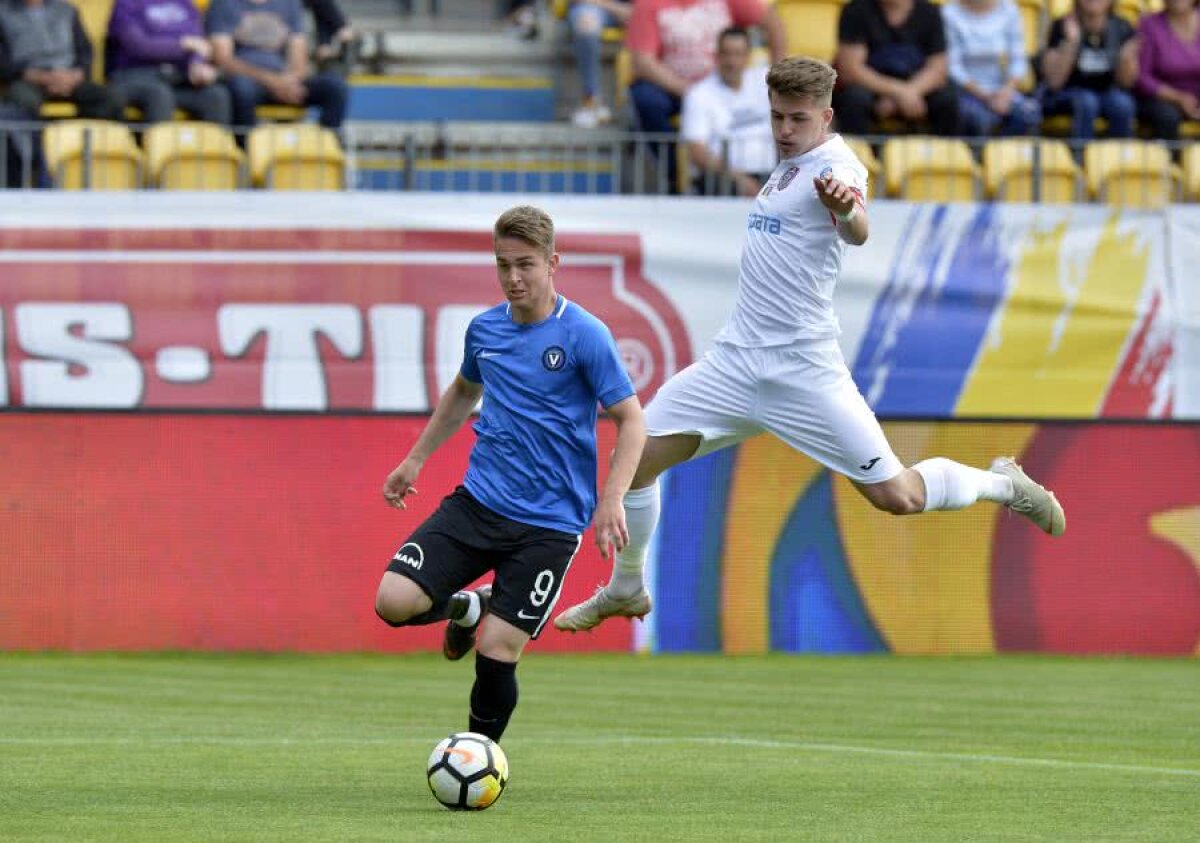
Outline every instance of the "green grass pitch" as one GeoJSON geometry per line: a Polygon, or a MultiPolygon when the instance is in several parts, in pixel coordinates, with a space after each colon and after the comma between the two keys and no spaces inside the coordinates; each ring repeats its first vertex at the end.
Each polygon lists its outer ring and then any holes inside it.
{"type": "Polygon", "coordinates": [[[0,840],[134,841],[215,840],[445,841],[638,840],[1200,840],[1200,664],[1193,660],[1023,658],[556,656],[534,654],[520,668],[522,700],[504,742],[513,769],[509,788],[494,808],[479,814],[454,814],[437,806],[424,782],[424,761],[437,739],[465,728],[465,701],[472,678],[471,660],[450,664],[435,656],[0,655],[0,840]]]}

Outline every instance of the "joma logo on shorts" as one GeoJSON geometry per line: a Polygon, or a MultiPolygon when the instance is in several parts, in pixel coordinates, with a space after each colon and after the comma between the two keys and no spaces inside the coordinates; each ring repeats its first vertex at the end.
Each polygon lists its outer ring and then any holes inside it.
{"type": "Polygon", "coordinates": [[[423,550],[418,544],[411,542],[401,547],[394,556],[392,561],[398,561],[420,571],[423,565],[423,550]]]}
{"type": "Polygon", "coordinates": [[[749,214],[748,230],[754,230],[763,231],[769,234],[776,235],[780,234],[782,225],[780,219],[775,217],[755,213],[749,214]]]}

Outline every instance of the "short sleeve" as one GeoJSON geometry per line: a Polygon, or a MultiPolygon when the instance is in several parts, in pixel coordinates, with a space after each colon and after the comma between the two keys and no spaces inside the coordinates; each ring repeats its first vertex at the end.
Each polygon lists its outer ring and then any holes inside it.
{"type": "Polygon", "coordinates": [[[473,320],[469,325],[464,338],[464,350],[463,359],[460,369],[460,375],[465,379],[474,383],[482,383],[482,377],[477,360],[474,336],[474,329],[475,323],[473,320]]]}
{"type": "Polygon", "coordinates": [[[847,185],[856,196],[856,204],[865,207],[868,190],[868,173],[864,165],[854,157],[848,155],[832,164],[833,178],[847,185]]]}
{"type": "Polygon", "coordinates": [[[868,28],[864,5],[857,0],[853,0],[842,8],[838,25],[838,42],[845,44],[866,45],[868,41],[868,28]]]}
{"type": "Polygon", "coordinates": [[[923,49],[927,56],[939,55],[946,52],[947,44],[944,25],[940,9],[929,2],[919,0],[917,7],[924,15],[923,49]]]}
{"type": "Polygon", "coordinates": [[[633,4],[630,18],[626,27],[626,46],[632,51],[656,56],[660,53],[661,41],[657,23],[657,14],[658,4],[652,0],[640,0],[633,4]]]}
{"type": "Polygon", "coordinates": [[[1058,47],[1065,39],[1065,32],[1063,22],[1064,18],[1058,18],[1053,21],[1048,32],[1046,45],[1049,50],[1058,47]]]}
{"type": "Polygon", "coordinates": [[[1110,19],[1110,25],[1115,27],[1117,35],[1117,44],[1123,45],[1136,36],[1136,32],[1132,24],[1123,17],[1115,16],[1110,19]]]}
{"type": "Polygon", "coordinates": [[[712,122],[710,118],[710,110],[707,106],[706,87],[703,82],[693,86],[685,93],[682,103],[680,133],[681,138],[686,142],[703,143],[707,144],[711,139],[713,132],[712,122]]]}
{"type": "Polygon", "coordinates": [[[758,26],[765,14],[768,3],[764,0],[727,0],[727,5],[733,25],[743,27],[758,26]]]}
{"type": "Polygon", "coordinates": [[[623,363],[615,342],[608,328],[597,320],[581,323],[576,339],[576,355],[586,378],[591,385],[598,401],[605,409],[634,395],[635,390],[623,363]]]}
{"type": "Polygon", "coordinates": [[[286,15],[286,21],[291,31],[291,35],[305,35],[306,31],[303,16],[303,9],[300,0],[290,0],[286,15]]]}
{"type": "Polygon", "coordinates": [[[227,35],[231,34],[236,27],[235,15],[229,0],[213,0],[205,15],[205,28],[208,35],[222,34],[227,35]]]}

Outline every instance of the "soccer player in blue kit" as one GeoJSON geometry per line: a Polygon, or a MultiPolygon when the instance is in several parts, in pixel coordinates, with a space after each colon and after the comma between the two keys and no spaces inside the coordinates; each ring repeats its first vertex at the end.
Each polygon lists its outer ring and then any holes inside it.
{"type": "Polygon", "coordinates": [[[553,277],[559,263],[551,218],[538,208],[519,206],[504,213],[493,226],[498,282],[507,301],[473,318],[467,330],[463,364],[409,454],[386,478],[382,493],[389,504],[403,510],[425,461],[465,422],[483,395],[482,411],[473,428],[477,436],[463,483],[415,530],[392,559],[379,585],[375,609],[381,619],[393,627],[448,621],[442,650],[449,659],[460,659],[474,646],[476,679],[470,695],[469,729],[499,741],[517,704],[516,665],[529,639],[537,638],[551,614],[586,527],[592,522],[600,553],[607,561],[629,541],[623,504],[646,439],[642,409],[609,330],[600,320],[556,292],[553,277]],[[597,503],[597,403],[614,419],[618,432],[607,481],[597,503]],[[494,573],[493,583],[468,591],[462,590],[490,570],[494,573]]]}

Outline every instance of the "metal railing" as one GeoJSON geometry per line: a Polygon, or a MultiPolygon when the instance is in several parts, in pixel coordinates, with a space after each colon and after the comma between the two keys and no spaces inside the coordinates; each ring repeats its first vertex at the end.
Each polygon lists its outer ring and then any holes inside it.
{"type": "MultiPolygon", "coordinates": [[[[686,148],[676,135],[655,135],[611,129],[588,131],[562,126],[540,126],[431,123],[347,124],[339,142],[327,134],[322,145],[310,137],[312,128],[280,123],[252,134],[199,124],[176,123],[145,127],[63,121],[56,123],[0,123],[0,184],[16,188],[57,187],[76,189],[233,189],[246,187],[411,191],[530,192],[539,193],[731,196],[738,192],[727,171],[701,172],[690,163],[686,148]]],[[[1200,145],[1190,141],[1082,141],[1058,138],[950,139],[915,136],[847,138],[871,174],[872,195],[920,200],[961,201],[1098,202],[1148,208],[1200,198],[1200,145]]]]}

